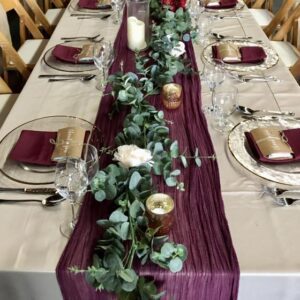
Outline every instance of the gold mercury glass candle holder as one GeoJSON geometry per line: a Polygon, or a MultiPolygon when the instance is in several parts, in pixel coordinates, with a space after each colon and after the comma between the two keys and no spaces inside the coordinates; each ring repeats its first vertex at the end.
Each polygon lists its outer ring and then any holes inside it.
{"type": "Polygon", "coordinates": [[[162,87],[162,91],[161,96],[164,107],[171,110],[176,109],[181,105],[182,101],[182,86],[178,84],[172,83],[168,83],[170,84],[166,84],[162,87]]]}
{"type": "Polygon", "coordinates": [[[169,195],[161,193],[157,193],[150,196],[146,201],[146,212],[148,219],[150,229],[151,228],[160,228],[156,234],[158,236],[168,234],[168,233],[173,222],[174,201],[169,195]]]}

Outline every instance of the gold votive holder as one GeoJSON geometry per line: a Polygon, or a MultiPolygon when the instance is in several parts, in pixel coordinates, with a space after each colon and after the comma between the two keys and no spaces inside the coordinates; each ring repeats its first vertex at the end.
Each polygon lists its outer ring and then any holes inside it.
{"type": "Polygon", "coordinates": [[[176,109],[181,105],[182,101],[182,86],[178,84],[172,83],[168,83],[170,84],[165,84],[162,88],[161,97],[164,107],[171,110],[176,109]]]}
{"type": "Polygon", "coordinates": [[[169,195],[161,193],[156,193],[147,198],[146,203],[146,212],[148,219],[149,227],[154,229],[159,228],[158,232],[156,234],[157,236],[164,235],[168,234],[172,225],[173,221],[174,201],[169,195]]]}

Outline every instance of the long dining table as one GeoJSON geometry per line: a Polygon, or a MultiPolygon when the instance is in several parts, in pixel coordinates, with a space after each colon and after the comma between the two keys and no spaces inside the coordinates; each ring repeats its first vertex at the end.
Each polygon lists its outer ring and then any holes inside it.
{"type": "MultiPolygon", "coordinates": [[[[227,147],[227,138],[210,127],[210,133],[218,161],[224,205],[230,231],[240,267],[239,300],[277,300],[300,299],[300,241],[299,237],[300,219],[300,206],[295,205],[287,207],[278,206],[259,180],[237,165],[232,158],[227,147]]],[[[69,203],[65,202],[60,205],[49,209],[35,203],[23,205],[10,205],[0,204],[0,299],[43,300],[63,299],[56,278],[55,269],[68,240],[59,232],[59,225],[70,216],[69,203]]],[[[9,132],[21,124],[39,118],[58,115],[75,116],[93,123],[95,119],[102,93],[95,88],[96,80],[82,82],[77,80],[66,82],[49,82],[44,78],[38,78],[40,74],[55,74],[59,72],[48,67],[41,58],[35,67],[0,131],[1,139],[9,132]]],[[[259,109],[268,109],[293,111],[300,117],[300,88],[280,59],[278,63],[263,74],[277,76],[281,82],[256,82],[242,83],[232,81],[237,87],[239,104],[259,109]]],[[[98,18],[80,19],[71,16],[72,10],[69,6],[62,17],[47,46],[45,51],[62,42],[61,37],[76,36],[91,36],[99,34],[113,43],[119,28],[110,17],[104,21],[98,18]]],[[[232,19],[214,20],[213,31],[221,34],[250,36],[270,44],[262,30],[255,22],[245,6],[239,13],[239,18],[232,19]]],[[[202,100],[204,105],[211,102],[211,94],[206,84],[202,83],[202,100]]],[[[203,64],[201,58],[202,46],[194,42],[194,47],[200,71],[203,64]]],[[[17,185],[4,176],[0,174],[0,186],[9,187],[17,185]]],[[[23,199],[23,195],[1,193],[1,198],[10,197],[23,199]]],[[[241,117],[237,114],[232,117],[236,123],[241,122],[241,117]]]]}

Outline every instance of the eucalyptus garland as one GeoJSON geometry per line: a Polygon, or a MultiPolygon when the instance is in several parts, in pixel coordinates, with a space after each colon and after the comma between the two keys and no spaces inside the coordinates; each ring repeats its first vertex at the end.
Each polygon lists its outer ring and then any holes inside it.
{"type": "MultiPolygon", "coordinates": [[[[180,7],[176,12],[169,11],[168,7],[162,8],[158,0],[152,0],[151,9],[155,14],[157,23],[152,24],[152,38],[149,54],[142,56],[137,53],[136,60],[137,74],[131,72],[125,73],[119,72],[110,76],[109,81],[112,87],[112,95],[115,100],[115,112],[126,106],[130,106],[130,111],[124,121],[123,130],[116,135],[115,140],[116,146],[133,145],[151,151],[152,161],[129,168],[119,163],[112,163],[97,173],[91,185],[96,200],[101,202],[105,200],[114,202],[116,208],[107,219],[98,220],[97,224],[105,229],[103,236],[98,242],[96,247],[92,265],[86,270],[80,270],[75,267],[69,269],[75,273],[84,272],[88,281],[98,290],[103,290],[116,293],[119,299],[160,299],[166,292],[158,292],[154,282],[137,275],[133,268],[133,261],[137,257],[143,265],[149,260],[153,263],[172,272],[179,272],[182,268],[187,256],[187,250],[185,246],[168,240],[168,236],[154,236],[160,228],[150,228],[145,213],[145,201],[152,194],[156,192],[152,179],[153,175],[162,176],[167,185],[184,191],[184,183],[179,180],[180,169],[173,169],[172,164],[173,159],[180,159],[184,167],[188,167],[188,159],[184,154],[179,152],[178,142],[170,139],[169,129],[163,111],[159,111],[146,100],[149,96],[159,93],[161,86],[172,81],[177,72],[188,73],[193,72],[184,58],[171,56],[171,51],[182,39],[186,41],[190,39],[192,30],[189,14],[180,7]]],[[[201,164],[198,148],[191,158],[200,168],[201,164]]]]}

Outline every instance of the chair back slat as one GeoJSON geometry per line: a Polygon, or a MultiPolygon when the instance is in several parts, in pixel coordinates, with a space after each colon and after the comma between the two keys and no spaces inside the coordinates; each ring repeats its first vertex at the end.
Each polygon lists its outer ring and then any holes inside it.
{"type": "Polygon", "coordinates": [[[4,70],[14,69],[18,70],[21,75],[25,80],[29,77],[30,73],[29,69],[25,63],[21,58],[17,52],[13,47],[10,42],[6,39],[5,35],[1,32],[0,33],[0,47],[2,50],[3,62],[3,66],[4,70]]]}
{"type": "Polygon", "coordinates": [[[12,92],[12,91],[7,84],[2,78],[1,76],[0,78],[0,94],[11,94],[12,92]]]}
{"type": "Polygon", "coordinates": [[[33,38],[38,39],[42,39],[44,38],[42,34],[34,22],[21,4],[18,0],[0,0],[0,3],[6,12],[10,11],[11,10],[15,10],[18,15],[20,19],[20,36],[21,42],[22,44],[25,40],[25,30],[24,26],[26,27],[33,37],[33,38]]]}
{"type": "Polygon", "coordinates": [[[24,1],[28,6],[32,12],[34,16],[36,21],[40,23],[48,34],[51,35],[53,31],[53,29],[49,22],[48,21],[45,15],[41,9],[36,1],[37,0],[24,0],[24,1]]]}

